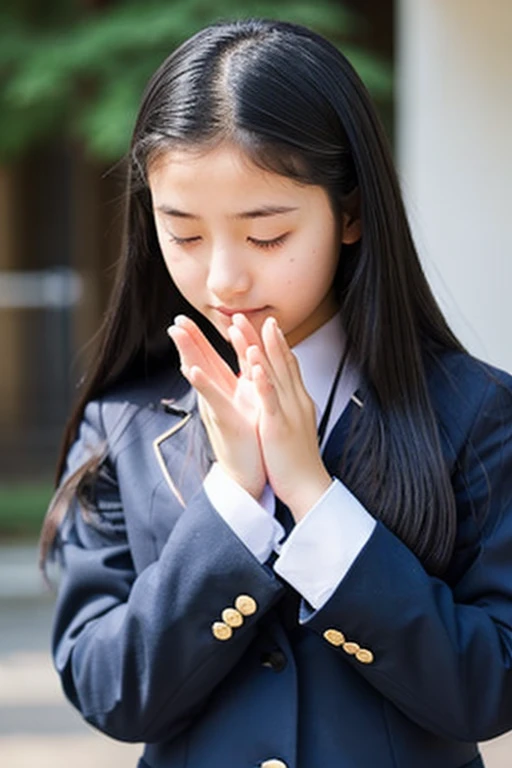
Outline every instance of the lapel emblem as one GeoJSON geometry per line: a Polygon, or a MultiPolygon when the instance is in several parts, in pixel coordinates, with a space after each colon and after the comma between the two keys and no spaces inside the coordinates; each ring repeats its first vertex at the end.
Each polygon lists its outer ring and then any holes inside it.
{"type": "MultiPolygon", "coordinates": [[[[163,445],[166,441],[178,434],[188,423],[194,415],[197,408],[197,398],[195,390],[183,379],[178,389],[179,395],[172,399],[162,398],[159,403],[160,407],[173,419],[174,423],[153,440],[153,449],[159,466],[168,486],[182,507],[186,506],[184,489],[179,490],[182,484],[175,482],[171,474],[174,470],[175,466],[179,465],[179,470],[183,471],[184,458],[187,454],[187,450],[183,448],[183,440],[174,441],[170,447],[171,455],[166,458],[167,448],[164,453],[163,445]]],[[[188,486],[191,478],[183,478],[188,486]]]]}
{"type": "Polygon", "coordinates": [[[183,427],[185,426],[192,417],[192,413],[181,412],[184,414],[178,422],[157,437],[153,441],[153,448],[158,462],[165,479],[170,489],[184,508],[186,506],[183,497],[171,476],[169,470],[162,454],[161,445],[164,441],[171,437],[183,427]]]}
{"type": "Polygon", "coordinates": [[[363,404],[362,400],[358,397],[356,393],[353,393],[350,399],[360,408],[363,408],[363,404]]]}
{"type": "Polygon", "coordinates": [[[153,439],[153,448],[159,467],[170,490],[183,509],[200,487],[205,476],[215,458],[206,432],[202,423],[198,412],[196,391],[187,384],[187,390],[174,399],[160,399],[160,408],[172,419],[171,426],[153,439]]]}

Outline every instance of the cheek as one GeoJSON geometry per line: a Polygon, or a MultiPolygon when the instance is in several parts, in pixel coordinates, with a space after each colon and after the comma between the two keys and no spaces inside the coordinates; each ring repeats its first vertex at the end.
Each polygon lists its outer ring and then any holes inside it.
{"type": "Polygon", "coordinates": [[[193,304],[202,292],[205,284],[205,279],[203,271],[199,265],[189,258],[163,251],[163,257],[168,273],[179,291],[193,304]]]}
{"type": "Polygon", "coordinates": [[[286,271],[283,276],[282,286],[286,286],[291,296],[296,297],[304,304],[314,304],[321,300],[330,290],[333,284],[338,262],[338,252],[333,249],[323,251],[319,248],[312,247],[303,257],[291,258],[286,271]]]}
{"type": "Polygon", "coordinates": [[[326,267],[314,248],[306,251],[292,255],[280,266],[279,275],[274,275],[270,281],[275,285],[287,285],[294,293],[296,292],[306,295],[317,292],[326,280],[326,267]]]}

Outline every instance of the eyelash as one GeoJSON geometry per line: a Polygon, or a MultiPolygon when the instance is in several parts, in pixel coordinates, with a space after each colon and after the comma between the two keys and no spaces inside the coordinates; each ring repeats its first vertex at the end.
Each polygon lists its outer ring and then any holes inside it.
{"type": "MultiPolygon", "coordinates": [[[[278,247],[284,243],[288,236],[288,232],[271,240],[259,240],[250,237],[246,238],[257,247],[266,250],[278,247]]],[[[182,246],[196,242],[200,239],[199,237],[185,238],[180,238],[170,233],[169,234],[169,238],[172,243],[182,246]]]]}
{"type": "Polygon", "coordinates": [[[254,238],[248,238],[248,240],[258,247],[264,249],[270,249],[278,247],[284,243],[288,236],[288,233],[284,233],[278,237],[271,240],[258,240],[254,238]]]}
{"type": "Polygon", "coordinates": [[[199,237],[185,238],[180,238],[170,233],[168,233],[169,240],[175,244],[180,245],[186,245],[196,241],[199,240],[199,237]]]}

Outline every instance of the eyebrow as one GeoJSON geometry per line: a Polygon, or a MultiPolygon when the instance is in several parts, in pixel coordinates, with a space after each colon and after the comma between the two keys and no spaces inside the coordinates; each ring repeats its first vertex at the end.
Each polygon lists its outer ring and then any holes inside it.
{"type": "MultiPolygon", "coordinates": [[[[289,213],[298,210],[298,207],[276,206],[270,205],[255,209],[234,214],[230,218],[239,219],[254,219],[289,213]]],[[[199,220],[200,217],[191,213],[182,211],[165,205],[157,206],[157,210],[169,216],[191,220],[199,220]]]]}

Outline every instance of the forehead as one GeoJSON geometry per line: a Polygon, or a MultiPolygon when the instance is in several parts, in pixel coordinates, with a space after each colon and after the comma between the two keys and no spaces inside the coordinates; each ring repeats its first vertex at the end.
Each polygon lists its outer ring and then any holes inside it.
{"type": "Polygon", "coordinates": [[[196,198],[200,201],[212,203],[221,198],[240,204],[242,198],[244,203],[259,203],[271,201],[275,203],[289,204],[292,200],[296,205],[323,194],[322,188],[303,184],[280,174],[263,169],[254,163],[248,155],[235,145],[227,142],[212,148],[186,148],[172,149],[162,152],[150,164],[148,170],[148,182],[154,201],[165,204],[171,196],[174,203],[177,199],[196,198]]]}

